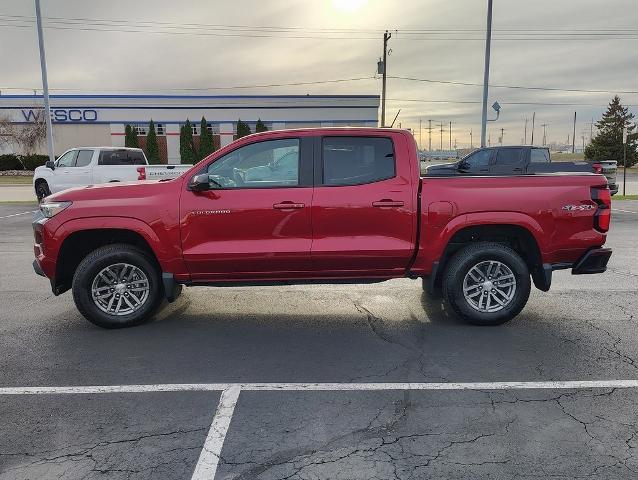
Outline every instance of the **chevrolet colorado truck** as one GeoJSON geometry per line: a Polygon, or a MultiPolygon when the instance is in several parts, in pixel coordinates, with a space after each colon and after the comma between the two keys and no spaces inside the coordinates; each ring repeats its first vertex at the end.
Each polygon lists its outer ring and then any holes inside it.
{"type": "Polygon", "coordinates": [[[138,148],[110,147],[82,147],[71,149],[62,154],[55,162],[47,161],[45,165],[35,169],[33,180],[33,185],[36,197],[40,200],[52,193],[56,193],[68,188],[114,182],[168,178],[177,177],[189,169],[192,165],[149,165],[143,151],[138,148]]]}
{"type": "Polygon", "coordinates": [[[532,283],[543,292],[550,288],[553,270],[571,268],[573,274],[604,273],[612,250],[603,247],[610,222],[611,198],[605,177],[592,173],[480,176],[420,177],[415,138],[406,130],[366,128],[323,128],[265,132],[243,137],[207,157],[177,179],[115,184],[69,189],[45,198],[33,222],[35,245],[34,271],[49,278],[54,295],[71,289],[76,306],[89,321],[106,328],[137,325],[151,318],[166,298],[170,303],[180,294],[183,285],[236,286],[301,283],[369,283],[404,277],[421,278],[426,291],[442,288],[444,298],[459,316],[474,324],[496,325],[514,318],[526,305],[532,283]]]}
{"type": "Polygon", "coordinates": [[[545,147],[523,146],[500,146],[482,148],[472,152],[457,162],[445,164],[438,164],[425,166],[425,176],[471,175],[514,175],[522,173],[532,174],[543,173],[570,172],[590,172],[603,174],[607,179],[608,185],[612,196],[618,192],[618,186],[616,181],[617,161],[552,161],[549,149],[545,147]]]}

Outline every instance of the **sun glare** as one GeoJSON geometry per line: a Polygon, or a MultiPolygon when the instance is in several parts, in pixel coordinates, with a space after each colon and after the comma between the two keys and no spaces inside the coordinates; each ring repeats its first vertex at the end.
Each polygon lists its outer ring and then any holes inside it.
{"type": "Polygon", "coordinates": [[[358,10],[367,4],[369,0],[331,0],[336,9],[347,12],[353,12],[358,10]]]}

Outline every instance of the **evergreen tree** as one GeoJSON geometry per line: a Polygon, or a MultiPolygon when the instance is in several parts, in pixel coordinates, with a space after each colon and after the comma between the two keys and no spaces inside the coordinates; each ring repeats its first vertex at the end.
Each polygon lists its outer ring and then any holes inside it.
{"type": "Polygon", "coordinates": [[[188,119],[187,119],[186,123],[181,127],[180,132],[180,156],[182,164],[193,164],[197,162],[197,158],[192,131],[192,125],[188,119]]]}
{"type": "Polygon", "coordinates": [[[263,132],[268,131],[268,129],[265,124],[259,118],[256,124],[255,132],[263,132]]]}
{"type": "Polygon", "coordinates": [[[251,134],[252,133],[248,124],[239,119],[237,123],[237,129],[236,138],[240,138],[251,134]]]}
{"type": "Polygon", "coordinates": [[[208,130],[208,126],[205,117],[202,117],[200,127],[200,140],[199,145],[198,160],[201,160],[207,156],[214,151],[213,138],[212,133],[208,130]]]}
{"type": "Polygon", "coordinates": [[[148,134],[146,140],[146,152],[147,159],[149,164],[161,164],[160,156],[159,147],[154,123],[152,119],[149,124],[149,129],[148,134]]]}
{"type": "Polygon", "coordinates": [[[132,148],[139,148],[139,144],[138,139],[137,132],[135,128],[128,124],[125,127],[125,146],[132,148]]]}
{"type": "Polygon", "coordinates": [[[623,164],[623,152],[624,148],[622,135],[623,127],[627,126],[628,135],[627,146],[627,166],[631,166],[638,161],[638,139],[634,133],[635,125],[633,122],[634,116],[626,107],[623,107],[618,96],[615,96],[610,103],[608,109],[603,115],[602,119],[595,124],[599,132],[592,140],[585,150],[585,158],[588,160],[613,160],[617,161],[619,166],[623,164]]]}

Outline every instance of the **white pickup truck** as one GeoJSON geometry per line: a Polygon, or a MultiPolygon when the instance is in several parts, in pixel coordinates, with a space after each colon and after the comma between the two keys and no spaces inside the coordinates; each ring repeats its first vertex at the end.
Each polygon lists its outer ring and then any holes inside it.
{"type": "Polygon", "coordinates": [[[33,184],[36,196],[40,200],[49,195],[69,188],[97,184],[153,179],[176,178],[191,167],[191,165],[149,165],[143,151],[138,148],[110,147],[80,147],[68,150],[54,162],[48,161],[45,166],[37,167],[34,173],[33,184]]]}

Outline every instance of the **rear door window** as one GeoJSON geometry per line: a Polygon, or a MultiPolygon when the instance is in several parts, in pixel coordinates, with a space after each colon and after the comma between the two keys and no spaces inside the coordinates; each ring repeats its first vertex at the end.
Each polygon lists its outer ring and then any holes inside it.
{"type": "Polygon", "coordinates": [[[396,173],[395,159],[392,140],[388,138],[378,137],[352,137],[341,136],[337,137],[324,137],[322,143],[322,184],[327,185],[358,185],[382,181],[395,177],[396,173]]]}
{"type": "Polygon", "coordinates": [[[537,148],[531,150],[531,154],[530,161],[532,163],[548,163],[550,162],[549,151],[545,149],[537,149],[537,148]]]}
{"type": "Polygon", "coordinates": [[[93,150],[79,150],[78,153],[76,161],[76,166],[79,167],[84,167],[88,166],[91,162],[93,155],[93,150]]]}
{"type": "Polygon", "coordinates": [[[146,165],[142,151],[113,150],[102,150],[100,154],[98,162],[99,165],[146,165]]]}
{"type": "Polygon", "coordinates": [[[522,149],[518,148],[503,148],[498,150],[497,157],[495,162],[497,166],[514,165],[521,163],[522,159],[521,160],[522,149]]]}

